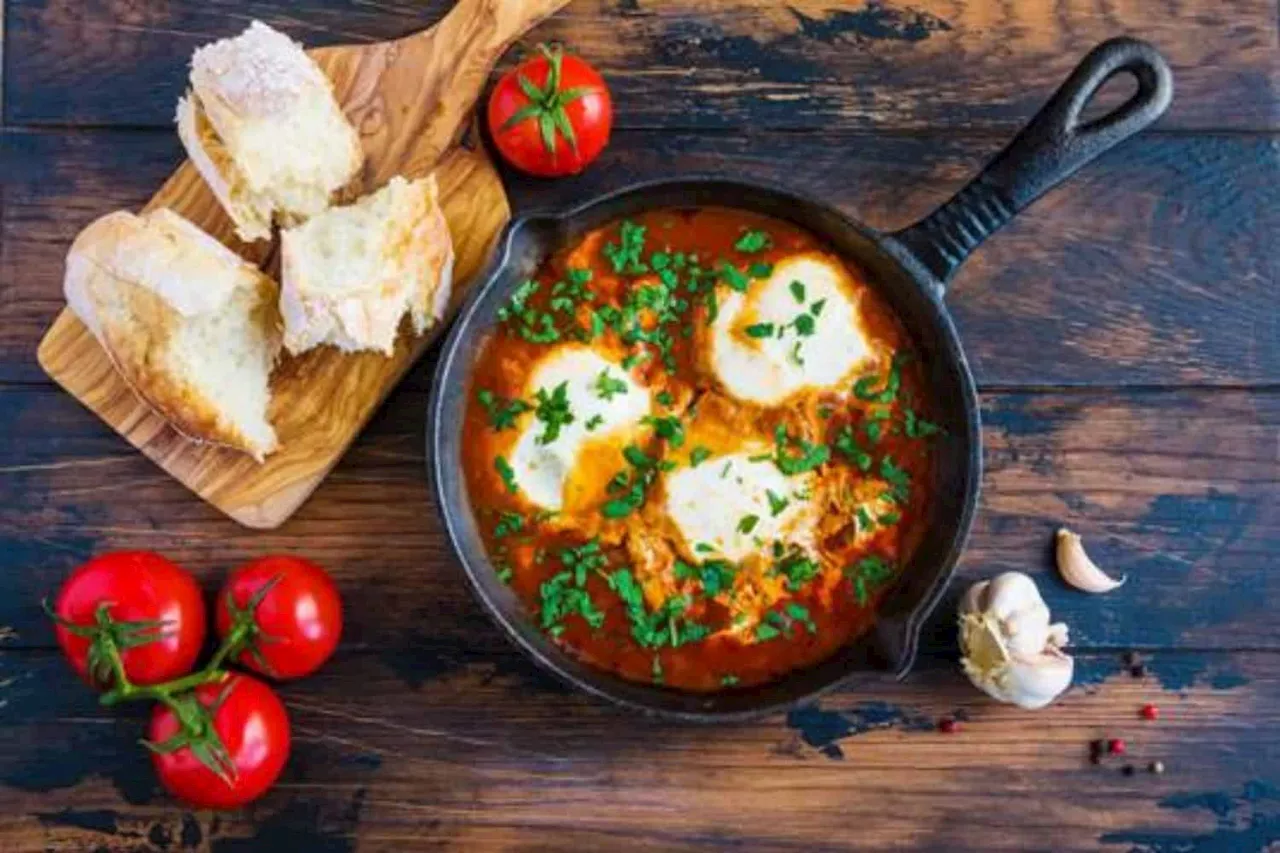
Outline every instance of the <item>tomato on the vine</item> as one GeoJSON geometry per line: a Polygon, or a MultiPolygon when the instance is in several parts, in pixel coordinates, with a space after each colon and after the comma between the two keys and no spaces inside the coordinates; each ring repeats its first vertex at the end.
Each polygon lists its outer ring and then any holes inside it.
{"type": "Polygon", "coordinates": [[[339,594],[330,576],[314,562],[287,555],[273,555],[251,561],[233,570],[217,599],[215,620],[218,636],[225,639],[233,632],[239,632],[234,644],[241,664],[265,675],[280,679],[298,678],[314,672],[332,655],[338,644],[342,629],[342,609],[339,594]]]}
{"type": "Polygon", "coordinates": [[[54,617],[56,638],[71,666],[92,686],[101,689],[113,686],[118,681],[115,662],[117,654],[126,678],[136,685],[157,684],[184,675],[193,668],[204,641],[206,612],[199,586],[191,575],[169,560],[151,552],[125,551],[103,554],[78,567],[63,584],[49,613],[54,617]]]}
{"type": "Polygon", "coordinates": [[[164,788],[180,799],[198,808],[230,809],[240,807],[265,793],[277,779],[287,761],[291,742],[290,727],[285,707],[269,686],[248,676],[228,673],[222,680],[202,685],[190,693],[171,699],[171,704],[157,703],[153,708],[146,745],[152,752],[152,763],[164,788]]]}
{"type": "Polygon", "coordinates": [[[612,125],[612,102],[609,90],[601,75],[586,61],[574,55],[565,55],[561,48],[539,45],[537,54],[518,65],[499,80],[489,99],[487,113],[489,127],[495,143],[504,158],[518,169],[537,176],[558,176],[578,173],[597,157],[608,143],[612,125]]]}

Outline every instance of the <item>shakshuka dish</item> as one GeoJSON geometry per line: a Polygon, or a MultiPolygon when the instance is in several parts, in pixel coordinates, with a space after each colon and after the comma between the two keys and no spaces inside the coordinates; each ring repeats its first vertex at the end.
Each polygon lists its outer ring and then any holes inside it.
{"type": "Polygon", "coordinates": [[[554,257],[513,292],[473,366],[463,433],[465,481],[490,560],[546,633],[580,659],[630,678],[695,692],[763,683],[828,656],[870,626],[875,607],[919,539],[928,499],[932,438],[941,431],[928,419],[920,372],[903,329],[860,271],[791,224],[734,209],[659,209],[597,229],[554,257]]]}

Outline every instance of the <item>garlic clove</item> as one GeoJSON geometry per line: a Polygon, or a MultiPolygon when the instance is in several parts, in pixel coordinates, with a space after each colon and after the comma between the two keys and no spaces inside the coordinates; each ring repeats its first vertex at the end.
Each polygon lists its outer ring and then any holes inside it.
{"type": "Polygon", "coordinates": [[[1105,593],[1113,590],[1124,584],[1128,577],[1123,577],[1117,581],[1106,574],[1093,562],[1084,549],[1081,537],[1065,528],[1060,528],[1056,534],[1056,560],[1059,571],[1066,582],[1075,588],[1090,593],[1105,593]]]}
{"type": "Polygon", "coordinates": [[[1016,660],[1012,663],[1008,676],[1010,702],[1024,709],[1035,710],[1047,706],[1070,686],[1073,677],[1074,665],[1073,657],[1054,651],[1045,653],[1029,660],[1016,660]]]}

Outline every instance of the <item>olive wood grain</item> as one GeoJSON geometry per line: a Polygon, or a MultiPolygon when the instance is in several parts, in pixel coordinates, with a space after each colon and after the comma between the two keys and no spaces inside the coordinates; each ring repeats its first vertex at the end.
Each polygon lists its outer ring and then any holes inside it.
{"type": "MultiPolygon", "coordinates": [[[[360,134],[368,159],[354,192],[370,192],[398,173],[415,178],[438,167],[442,204],[456,245],[455,304],[485,260],[490,244],[510,214],[501,184],[482,151],[450,150],[465,128],[470,111],[499,55],[516,38],[567,0],[462,0],[436,27],[395,42],[323,48],[312,53],[334,82],[336,94],[360,134]]],[[[401,339],[392,357],[369,353],[349,356],[327,347],[282,362],[273,376],[270,414],[282,447],[261,466],[241,453],[194,442],[177,433],[135,396],[115,372],[101,348],[69,310],[64,310],[40,345],[39,360],[46,372],[157,464],[205,500],[247,526],[266,529],[279,525],[314,491],[391,388],[429,343],[430,336],[401,339]]],[[[232,239],[230,221],[189,161],[170,178],[146,207],[171,207],[259,264],[265,261],[272,244],[265,240],[248,247],[232,239]]]]}

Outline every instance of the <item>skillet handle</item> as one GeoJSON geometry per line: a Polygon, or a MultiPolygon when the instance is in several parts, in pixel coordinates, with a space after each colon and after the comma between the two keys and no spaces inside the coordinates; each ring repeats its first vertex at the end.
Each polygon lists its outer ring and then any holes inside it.
{"type": "Polygon", "coordinates": [[[942,295],[949,280],[972,250],[1024,208],[1098,156],[1154,122],[1167,109],[1173,94],[1172,74],[1163,56],[1148,42],[1124,37],[1102,42],[1088,54],[1046,104],[1018,134],[967,186],[921,221],[887,236],[928,270],[939,282],[938,295],[942,295]],[[1138,82],[1137,92],[1123,104],[1101,117],[1084,123],[1080,119],[1086,106],[1109,79],[1122,71],[1132,74],[1138,82]]]}

